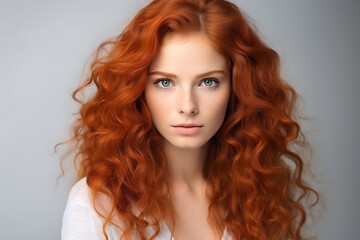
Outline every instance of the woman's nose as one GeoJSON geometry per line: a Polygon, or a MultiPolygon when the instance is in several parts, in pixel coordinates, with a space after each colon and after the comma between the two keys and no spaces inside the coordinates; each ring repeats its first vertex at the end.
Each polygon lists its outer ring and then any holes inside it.
{"type": "Polygon", "coordinates": [[[199,113],[199,108],[197,102],[196,97],[193,91],[194,90],[189,89],[187,90],[183,90],[181,94],[179,96],[178,103],[179,101],[179,106],[178,111],[180,114],[191,115],[195,115],[199,113]]]}

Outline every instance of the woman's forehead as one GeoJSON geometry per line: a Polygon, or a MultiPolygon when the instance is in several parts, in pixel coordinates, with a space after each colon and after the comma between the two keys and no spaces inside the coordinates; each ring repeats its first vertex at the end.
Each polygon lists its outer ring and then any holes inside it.
{"type": "Polygon", "coordinates": [[[226,58],[213,47],[211,41],[205,34],[201,33],[178,34],[170,34],[164,38],[157,54],[153,60],[149,70],[154,71],[160,71],[165,69],[169,71],[170,70],[177,71],[193,69],[195,66],[200,71],[207,71],[215,69],[220,69],[224,70],[228,67],[226,58]]]}

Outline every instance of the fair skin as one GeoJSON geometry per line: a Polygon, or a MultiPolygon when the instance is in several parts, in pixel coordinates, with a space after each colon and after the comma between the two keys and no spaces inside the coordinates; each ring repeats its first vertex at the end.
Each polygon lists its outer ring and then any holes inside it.
{"type": "Polygon", "coordinates": [[[178,240],[220,239],[221,235],[214,230],[209,223],[208,218],[209,195],[206,182],[202,174],[203,165],[208,147],[208,142],[222,125],[225,115],[230,92],[230,73],[226,58],[214,49],[206,35],[199,33],[172,33],[164,37],[158,53],[150,66],[147,84],[145,90],[145,97],[155,126],[163,138],[163,147],[168,161],[171,191],[171,197],[178,217],[175,228],[174,237],[178,240]]]}

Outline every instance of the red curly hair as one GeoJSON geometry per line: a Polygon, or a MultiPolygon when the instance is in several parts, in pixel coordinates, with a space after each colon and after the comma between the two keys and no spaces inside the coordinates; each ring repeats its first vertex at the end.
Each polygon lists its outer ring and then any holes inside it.
{"type": "Polygon", "coordinates": [[[87,183],[93,194],[93,203],[96,208],[96,196],[101,193],[106,195],[111,201],[112,208],[106,213],[96,210],[106,219],[102,230],[107,239],[105,228],[108,224],[114,224],[114,216],[121,218],[123,238],[130,239],[132,231],[137,231],[141,239],[145,239],[145,229],[151,225],[156,231],[151,240],[160,232],[160,223],[169,218],[175,226],[176,215],[169,197],[167,162],[159,143],[160,137],[153,124],[144,96],[144,92],[149,66],[157,53],[163,37],[170,32],[198,31],[206,34],[216,49],[228,59],[231,70],[231,92],[224,123],[211,140],[207,159],[204,165],[203,174],[212,191],[209,209],[209,218],[214,228],[219,231],[226,225],[235,239],[251,240],[256,239],[304,239],[302,231],[307,215],[303,200],[312,194],[318,199],[317,193],[303,181],[303,160],[293,147],[296,142],[305,143],[294,114],[297,93],[280,78],[278,54],[262,42],[235,5],[223,0],[154,0],[139,12],[132,21],[118,37],[101,45],[91,66],[91,74],[85,83],[78,87],[73,94],[74,99],[81,103],[80,116],[75,123],[73,139],[77,142],[75,161],[78,165],[78,178],[87,177],[87,183]],[[83,103],[75,96],[92,84],[96,84],[96,93],[83,103]],[[133,212],[133,207],[140,211],[138,215],[133,212]]]}

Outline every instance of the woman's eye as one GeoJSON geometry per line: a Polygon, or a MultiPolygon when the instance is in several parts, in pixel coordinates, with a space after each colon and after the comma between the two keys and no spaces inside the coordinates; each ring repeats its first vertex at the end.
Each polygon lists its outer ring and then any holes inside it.
{"type": "Polygon", "coordinates": [[[216,79],[208,78],[209,79],[205,79],[201,82],[200,86],[212,87],[218,84],[218,81],[216,79]]]}
{"type": "Polygon", "coordinates": [[[156,85],[163,88],[167,88],[171,86],[172,84],[172,82],[168,79],[161,79],[157,81],[156,80],[155,85],[156,85]]]}

